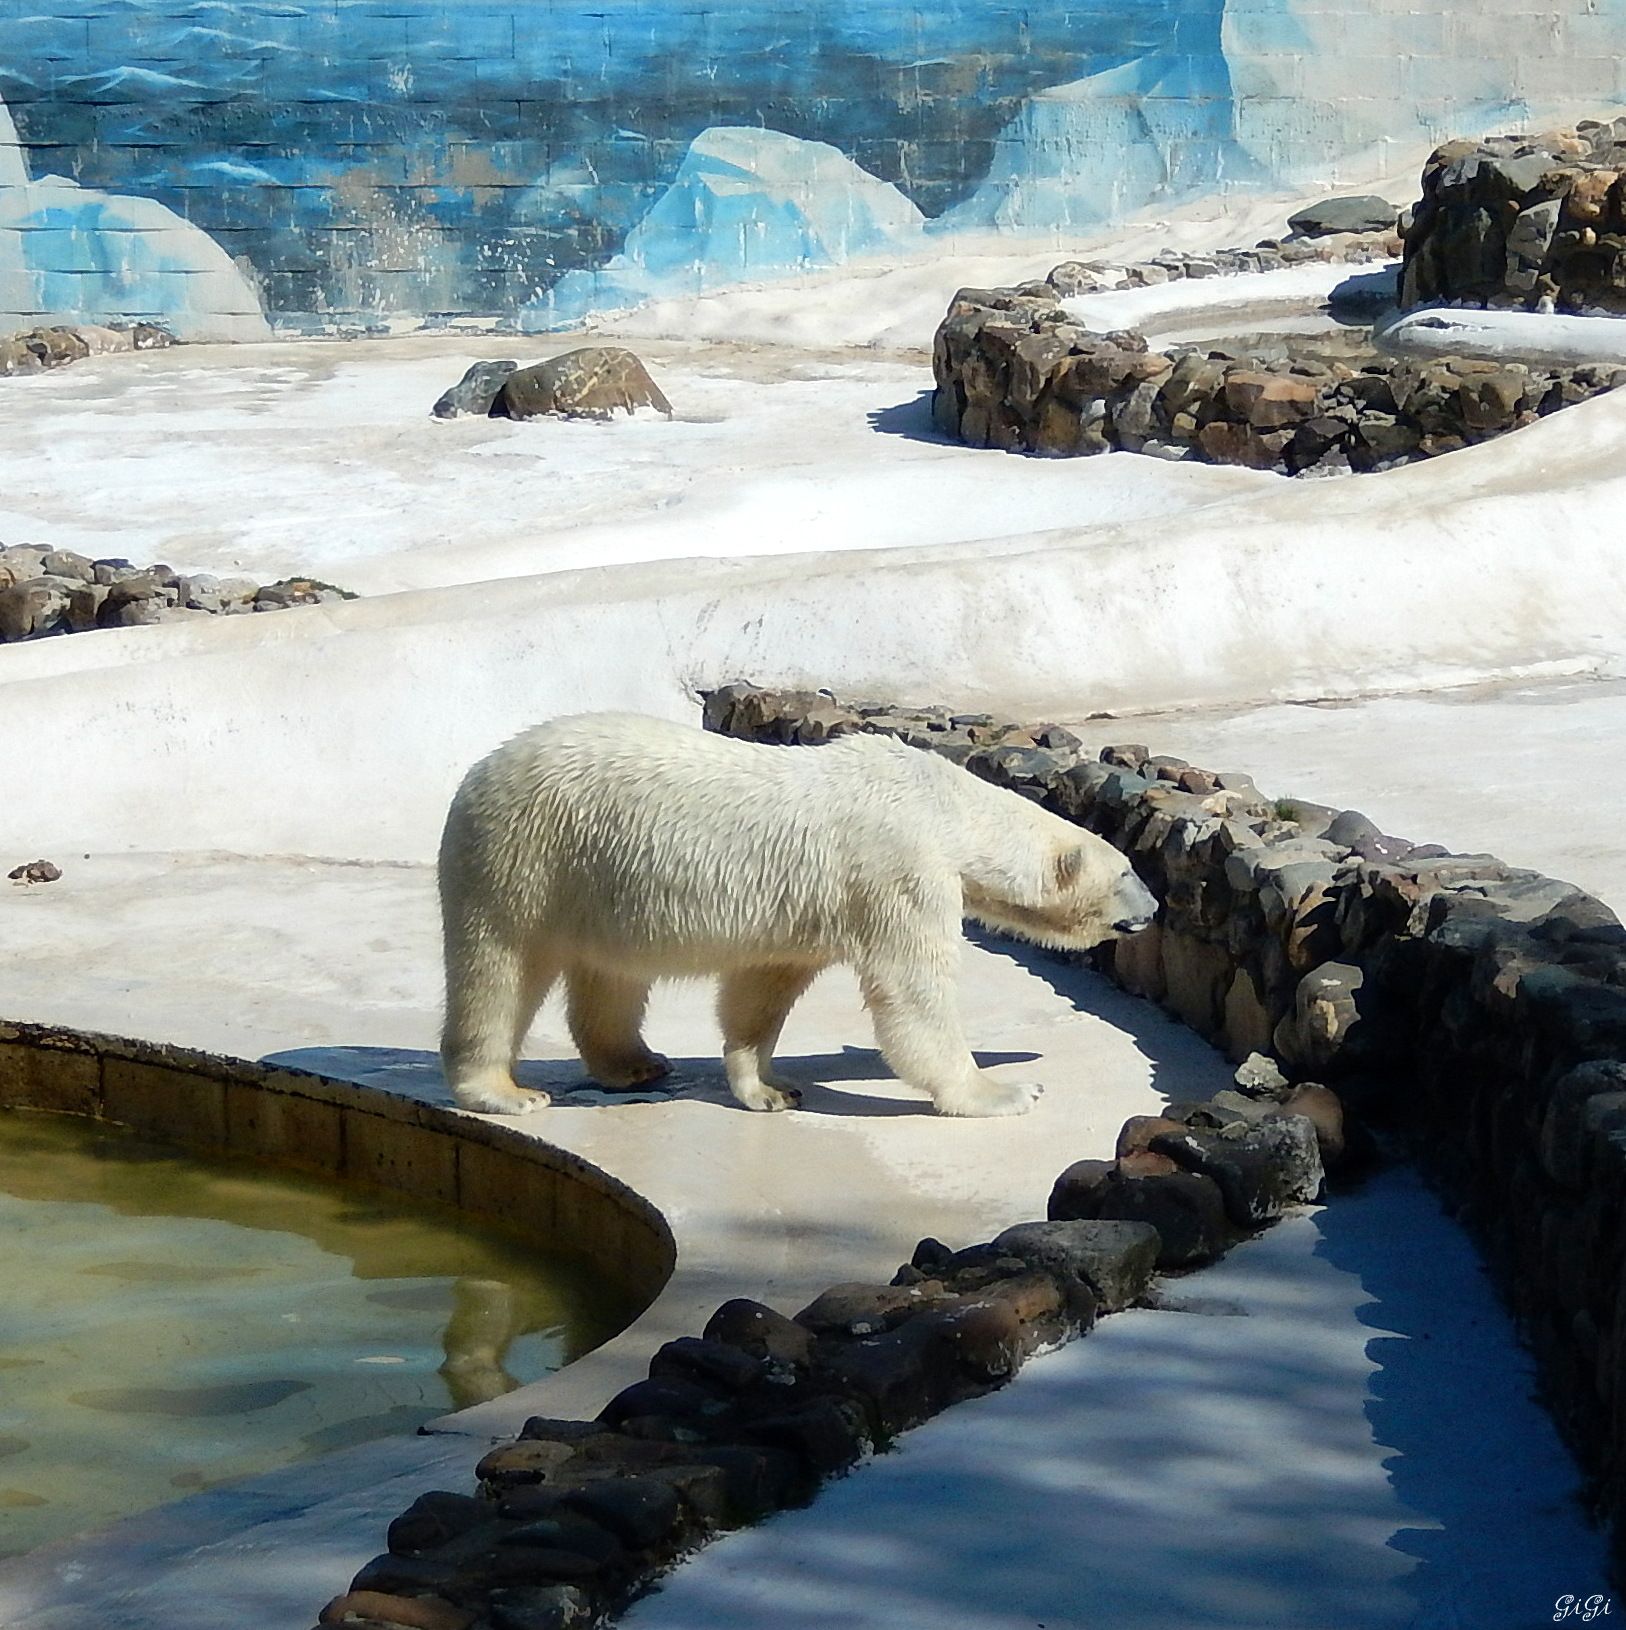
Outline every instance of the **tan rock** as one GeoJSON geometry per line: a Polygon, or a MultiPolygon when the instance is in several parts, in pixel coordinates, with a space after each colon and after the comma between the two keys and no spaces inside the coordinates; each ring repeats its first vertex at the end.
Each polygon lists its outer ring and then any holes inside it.
{"type": "Polygon", "coordinates": [[[1222,1038],[1226,1055],[1231,1061],[1240,1063],[1251,1054],[1266,1051],[1271,1043],[1274,1028],[1253,975],[1245,968],[1239,968],[1226,994],[1224,1005],[1222,1038]]]}
{"type": "Polygon", "coordinates": [[[1345,1149],[1344,1118],[1341,1100],[1332,1090],[1318,1083],[1306,1082],[1297,1087],[1282,1104],[1279,1113],[1301,1115],[1309,1119],[1315,1128],[1317,1141],[1324,1164],[1330,1167],[1336,1164],[1345,1149]]]}
{"type": "Polygon", "coordinates": [[[493,413],[515,419],[527,419],[549,414],[607,420],[618,410],[630,414],[640,407],[651,407],[671,418],[672,407],[635,353],[620,347],[594,346],[581,348],[511,374],[498,395],[493,413]]]}
{"type": "Polygon", "coordinates": [[[1582,173],[1576,177],[1569,191],[1565,204],[1565,212],[1577,225],[1596,226],[1608,217],[1610,190],[1618,178],[1615,171],[1599,170],[1582,173]]]}
{"type": "Polygon", "coordinates": [[[1212,1037],[1218,1029],[1224,993],[1230,983],[1232,968],[1230,958],[1222,947],[1165,929],[1161,938],[1167,1005],[1186,1023],[1206,1037],[1212,1037]]]}
{"type": "Polygon", "coordinates": [[[1184,1123],[1160,1116],[1132,1116],[1124,1122],[1116,1141],[1115,1156],[1119,1162],[1133,1155],[1149,1149],[1153,1139],[1164,1134],[1179,1135],[1186,1130],[1184,1123]]]}
{"type": "Polygon", "coordinates": [[[1226,376],[1224,397],[1228,408],[1256,429],[1269,430],[1296,423],[1314,412],[1319,394],[1316,381],[1299,376],[1237,370],[1226,376]]]}
{"type": "Polygon", "coordinates": [[[320,1613],[320,1624],[339,1625],[356,1622],[386,1624],[408,1630],[466,1630],[475,1620],[475,1613],[438,1598],[424,1596],[408,1597],[368,1590],[354,1590],[334,1599],[320,1613]]]}
{"type": "Polygon", "coordinates": [[[1146,929],[1113,942],[1113,972],[1119,983],[1130,992],[1153,1001],[1160,1001],[1165,994],[1166,986],[1163,971],[1161,945],[1162,927],[1155,922],[1146,929]]]}

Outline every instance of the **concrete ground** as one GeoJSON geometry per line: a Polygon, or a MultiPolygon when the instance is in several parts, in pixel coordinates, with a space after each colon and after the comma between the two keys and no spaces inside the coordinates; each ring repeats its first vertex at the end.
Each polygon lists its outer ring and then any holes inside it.
{"type": "MultiPolygon", "coordinates": [[[[1186,1624],[1216,1630],[1385,1630],[1422,1624],[1515,1630],[1564,1591],[1603,1588],[1603,1545],[1578,1512],[1575,1470],[1531,1396],[1532,1375],[1464,1239],[1415,1181],[1393,1173],[1238,1250],[1220,1269],[1168,1285],[1164,1307],[1110,1320],[1086,1342],[1037,1364],[1004,1396],[944,1416],[814,1505],[710,1550],[628,1619],[651,1630],[788,1622],[888,1626],[944,1617],[981,1627],[1186,1624]]],[[[966,945],[961,993],[978,1053],[996,1071],[1038,1076],[1048,1088],[1034,1115],[1006,1122],[942,1122],[880,1067],[850,979],[829,974],[793,1014],[782,1053],[809,1091],[802,1111],[770,1118],[738,1112],[724,1093],[706,990],[686,985],[658,991],[648,1033],[678,1064],[665,1090],[610,1098],[582,1084],[555,1006],[544,1011],[528,1047],[527,1078],[558,1094],[555,1106],[521,1124],[605,1167],[660,1205],[679,1239],[679,1269],[665,1294],[625,1335],[559,1375],[443,1423],[444,1436],[365,1447],[250,1487],[225,1489],[0,1572],[0,1618],[15,1630],[65,1630],[113,1612],[130,1628],[206,1625],[220,1600],[253,1595],[266,1630],[296,1630],[380,1543],[384,1523],[424,1486],[461,1486],[483,1443],[534,1413],[592,1413],[672,1335],[695,1332],[718,1301],[743,1293],[792,1311],[833,1280],[889,1275],[923,1233],[964,1243],[1041,1212],[1052,1177],[1070,1159],[1107,1154],[1122,1117],[1216,1089],[1230,1074],[1219,1055],[1153,1008],[1048,955],[987,940],[966,945]]],[[[0,894],[0,981],[11,1013],[286,1060],[417,1095],[444,1095],[432,1056],[439,976],[429,869],[211,855],[68,857],[61,883],[0,894]]],[[[1601,797],[1577,798],[1532,775],[1588,749],[1605,763],[1626,743],[1626,687],[1570,685],[1206,717],[1088,720],[1083,730],[1254,773],[1266,790],[1356,804],[1407,835],[1497,851],[1625,898],[1626,846],[1601,797]]]]}

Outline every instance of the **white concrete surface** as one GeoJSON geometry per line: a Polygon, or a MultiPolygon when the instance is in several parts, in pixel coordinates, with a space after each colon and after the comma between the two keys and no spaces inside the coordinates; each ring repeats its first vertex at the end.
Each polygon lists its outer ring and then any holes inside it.
{"type": "Polygon", "coordinates": [[[1373,334],[1378,348],[1400,356],[1445,356],[1462,354],[1553,365],[1626,365],[1626,322],[1610,318],[1582,317],[1509,310],[1458,310],[1439,308],[1406,312],[1379,326],[1373,334]]]}
{"type": "Polygon", "coordinates": [[[1626,824],[1610,787],[1610,767],[1626,756],[1626,687],[1617,682],[1555,683],[1475,687],[1429,694],[1258,708],[1231,713],[1125,716],[1073,724],[1091,747],[1126,741],[1154,741],[1160,750],[1215,769],[1246,769],[1267,793],[1359,809],[1389,832],[1420,842],[1437,842],[1462,852],[1492,852],[1511,864],[1544,872],[1589,889],[1626,917],[1626,824]]]}
{"type": "Polygon", "coordinates": [[[1227,320],[1244,319],[1249,313],[1314,308],[1325,303],[1333,290],[1353,277],[1393,276],[1400,262],[1385,260],[1356,264],[1314,262],[1260,273],[1178,280],[1151,286],[1116,289],[1073,297],[1061,302],[1067,313],[1093,330],[1138,329],[1152,334],[1175,321],[1185,322],[1205,314],[1223,315],[1227,320]]]}
{"type": "Polygon", "coordinates": [[[505,356],[527,363],[580,345],[580,338],[463,337],[178,348],[98,360],[8,382],[0,397],[0,434],[13,455],[0,505],[0,539],[164,561],[182,571],[318,574],[367,595],[685,557],[762,556],[965,541],[1087,522],[1140,521],[1257,488],[1271,478],[1243,470],[1200,466],[1173,472],[1149,460],[1029,461],[983,456],[932,436],[919,399],[933,381],[920,359],[774,351],[760,347],[650,342],[639,347],[675,408],[672,422],[650,411],[612,423],[429,418],[430,404],[477,359],[505,356]]]}
{"type": "MultiPolygon", "coordinates": [[[[523,1077],[550,1088],[555,1104],[515,1123],[612,1171],[663,1210],[678,1240],[678,1266],[664,1294],[625,1334],[555,1376],[440,1423],[450,1444],[379,1444],[352,1451],[338,1470],[325,1461],[139,1517],[103,1538],[51,1547],[0,1571],[0,1621],[11,1630],[67,1630],[114,1615],[122,1626],[213,1626],[221,1599],[253,1599],[263,1630],[305,1630],[315,1611],[380,1545],[387,1520],[425,1486],[461,1486],[482,1447],[535,1413],[588,1416],[640,1374],[661,1341],[698,1331],[721,1300],[747,1294],[794,1312],[832,1281],[890,1275],[925,1233],[963,1244],[1042,1213],[1051,1182],[1067,1158],[1109,1151],[1121,1120],[1173,1097],[1208,1093],[1227,1077],[1222,1060],[1174,1022],[1046,954],[967,946],[963,984],[969,1031],[986,1066],[1047,1085],[1034,1113],[999,1123],[936,1118],[923,1098],[885,1076],[851,978],[827,974],[793,1014],[779,1052],[787,1076],[806,1085],[803,1109],[774,1117],[740,1111],[726,1093],[709,991],[696,985],[658,989],[647,1033],[677,1066],[660,1091],[608,1096],[583,1084],[555,1002],[534,1030],[523,1077]]],[[[433,1050],[439,978],[432,879],[426,868],[337,866],[219,857],[115,857],[69,864],[60,884],[0,892],[0,980],[5,1012],[267,1057],[447,1102],[433,1050]]]]}
{"type": "MultiPolygon", "coordinates": [[[[1225,704],[1418,688],[1511,673],[1611,669],[1626,649],[1626,558],[1613,544],[1626,484],[1615,449],[1626,432],[1626,395],[1594,399],[1500,441],[1383,474],[1320,482],[1255,476],[1197,508],[1029,532],[1013,509],[1007,535],[875,550],[647,562],[428,589],[285,613],[83,635],[7,649],[0,661],[0,733],[28,741],[42,716],[73,720],[74,752],[55,756],[51,777],[18,777],[0,810],[0,845],[32,848],[45,839],[95,850],[220,848],[416,860],[430,855],[446,797],[467,764],[508,735],[549,714],[583,708],[620,708],[693,718],[695,687],[745,678],[930,698],[941,695],[1022,713],[1225,704]]],[[[950,447],[944,460],[956,484],[1046,468],[996,452],[950,447]]],[[[927,434],[924,400],[875,381],[874,407],[909,409],[916,434],[927,434]]],[[[1128,453],[1088,462],[1114,491],[1128,453]]],[[[1179,494],[1194,471],[1160,465],[1179,494]]],[[[424,445],[442,428],[422,421],[424,445]]],[[[902,520],[877,528],[896,539],[902,520]]]]}
{"type": "Polygon", "coordinates": [[[1220,1265],[1167,1287],[1165,1306],[1110,1317],[1086,1340],[1032,1362],[1013,1387],[931,1421],[813,1504],[708,1548],[623,1617],[628,1630],[820,1630],[837,1623],[849,1630],[1170,1630],[1525,1630],[1550,1622],[1557,1597],[1609,1592],[1603,1543],[1578,1518],[1574,1470],[1531,1392],[1530,1372],[1472,1250],[1413,1176],[1399,1169],[1238,1249],[1220,1265]]]}

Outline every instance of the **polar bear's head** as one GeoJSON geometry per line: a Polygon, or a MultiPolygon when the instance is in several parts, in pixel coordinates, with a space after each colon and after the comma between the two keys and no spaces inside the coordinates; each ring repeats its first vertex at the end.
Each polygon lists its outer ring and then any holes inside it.
{"type": "Polygon", "coordinates": [[[1151,924],[1159,903],[1119,851],[1103,839],[1082,829],[1069,828],[1065,836],[1047,847],[1041,857],[1037,877],[1022,878],[1020,887],[1007,889],[963,878],[965,913],[990,928],[1057,950],[1084,950],[1112,937],[1138,932],[1151,924]]]}

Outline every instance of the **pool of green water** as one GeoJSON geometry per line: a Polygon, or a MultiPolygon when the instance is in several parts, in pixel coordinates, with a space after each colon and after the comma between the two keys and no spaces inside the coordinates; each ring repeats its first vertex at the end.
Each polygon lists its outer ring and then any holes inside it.
{"type": "Polygon", "coordinates": [[[571,1255],[552,1255],[438,1207],[245,1163],[201,1159],[91,1122],[0,1111],[0,1556],[10,1555],[220,1483],[382,1436],[410,1432],[437,1415],[477,1403],[556,1370],[622,1329],[639,1310],[626,1292],[571,1255]]]}

